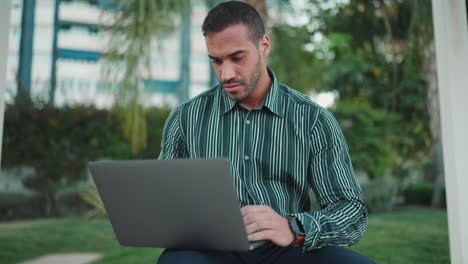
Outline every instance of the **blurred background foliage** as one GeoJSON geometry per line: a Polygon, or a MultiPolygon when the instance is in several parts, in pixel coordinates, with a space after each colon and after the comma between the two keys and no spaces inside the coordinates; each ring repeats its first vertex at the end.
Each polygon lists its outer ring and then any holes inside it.
{"type": "MultiPolygon", "coordinates": [[[[351,152],[355,169],[365,171],[372,179],[388,174],[403,175],[403,164],[409,160],[415,161],[418,166],[430,159],[431,147],[431,133],[429,125],[430,120],[427,106],[428,84],[424,74],[425,67],[423,55],[419,50],[424,49],[413,42],[411,26],[419,10],[407,1],[360,1],[356,0],[326,8],[325,1],[311,1],[309,24],[296,28],[279,25],[273,28],[273,47],[277,46],[284,52],[272,53],[271,65],[280,80],[294,88],[300,86],[303,92],[337,92],[338,96],[337,102],[332,110],[342,124],[351,152]],[[292,45],[301,46],[303,50],[290,52],[291,48],[284,49],[282,44],[288,42],[292,45]]],[[[421,21],[431,23],[430,3],[426,1],[420,5],[429,6],[429,20],[421,21]]],[[[421,26],[432,27],[431,24],[421,26]]]]}
{"type": "Polygon", "coordinates": [[[114,22],[110,31],[109,47],[104,59],[106,67],[104,73],[109,82],[116,92],[116,104],[114,104],[114,111],[119,114],[124,130],[124,136],[131,142],[131,149],[134,154],[147,147],[147,121],[145,117],[145,110],[140,103],[145,80],[152,79],[151,60],[154,51],[151,45],[153,39],[167,34],[174,31],[177,18],[182,14],[190,13],[190,0],[146,0],[142,1],[126,0],[114,0],[110,2],[117,7],[118,12],[114,12],[114,22]]]}
{"type": "Polygon", "coordinates": [[[431,199],[422,199],[418,203],[440,207],[445,205],[443,191],[443,165],[441,149],[440,124],[432,22],[431,3],[427,1],[377,0],[360,0],[340,1],[310,0],[299,13],[307,18],[306,24],[294,26],[274,23],[272,29],[273,50],[269,64],[282,82],[305,93],[330,92],[337,95],[335,103],[330,109],[339,121],[346,136],[355,170],[360,177],[365,199],[370,211],[383,211],[391,209],[395,204],[405,202],[405,198],[409,198],[409,203],[415,203],[408,193],[415,192],[421,193],[418,188],[409,188],[420,182],[433,182],[426,186],[425,193],[430,193],[431,199]]]}
{"type": "Polygon", "coordinates": [[[32,200],[39,200],[39,209],[35,203],[34,213],[45,216],[55,216],[65,213],[70,204],[66,202],[76,203],[77,208],[82,208],[79,192],[88,192],[90,187],[82,182],[87,180],[86,163],[90,161],[105,159],[132,159],[157,158],[160,146],[160,141],[165,120],[169,113],[169,109],[159,109],[149,108],[144,110],[147,124],[147,147],[136,153],[131,152],[131,145],[128,139],[124,137],[121,117],[115,112],[108,110],[100,110],[90,106],[81,106],[58,108],[50,108],[46,105],[36,104],[28,98],[20,98],[15,103],[6,105],[4,131],[2,168],[7,170],[26,166],[35,170],[32,176],[23,178],[23,184],[28,188],[34,191],[36,195],[26,195],[27,199],[16,193],[1,192],[0,202],[1,216],[6,218],[13,215],[16,209],[21,210],[21,205],[25,205],[32,200]]]}
{"type": "MultiPolygon", "coordinates": [[[[444,207],[443,178],[437,86],[430,2],[421,0],[358,0],[342,1],[308,0],[298,11],[290,1],[282,0],[273,7],[265,0],[248,0],[259,10],[267,25],[273,49],[268,63],[281,82],[308,95],[312,93],[329,92],[337,96],[334,105],[329,108],[339,120],[348,143],[354,167],[362,185],[365,200],[370,212],[389,211],[397,204],[414,204],[444,207]],[[304,23],[292,22],[296,17],[306,18],[304,23]],[[267,12],[276,9],[275,16],[267,12]]],[[[105,215],[94,187],[87,181],[86,164],[90,160],[156,158],[159,152],[163,126],[170,109],[144,108],[139,103],[141,83],[150,71],[147,61],[150,52],[149,39],[173,30],[174,25],[163,20],[185,14],[190,8],[190,1],[122,1],[115,24],[112,29],[115,43],[127,43],[111,47],[106,58],[109,63],[108,75],[120,88],[116,106],[110,110],[102,110],[89,106],[73,106],[57,109],[34,101],[29,98],[21,98],[6,106],[2,168],[10,170],[26,167],[34,169],[33,176],[23,179],[24,185],[33,191],[27,194],[0,192],[0,207],[2,219],[10,219],[27,216],[50,216],[76,213],[71,208],[81,211],[95,208],[88,216],[105,215]]],[[[211,7],[219,1],[206,0],[207,7],[211,7]]]]}

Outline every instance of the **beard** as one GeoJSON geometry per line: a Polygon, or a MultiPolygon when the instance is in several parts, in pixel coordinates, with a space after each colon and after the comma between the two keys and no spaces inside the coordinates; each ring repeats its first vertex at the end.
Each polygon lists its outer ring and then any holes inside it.
{"type": "Polygon", "coordinates": [[[220,82],[220,84],[224,89],[224,85],[235,84],[243,85],[243,89],[235,93],[231,93],[227,92],[225,93],[233,100],[240,102],[244,100],[250,96],[254,91],[257,87],[259,82],[262,75],[262,66],[261,59],[259,54],[255,69],[253,73],[249,79],[241,78],[234,78],[224,82],[220,82]]]}

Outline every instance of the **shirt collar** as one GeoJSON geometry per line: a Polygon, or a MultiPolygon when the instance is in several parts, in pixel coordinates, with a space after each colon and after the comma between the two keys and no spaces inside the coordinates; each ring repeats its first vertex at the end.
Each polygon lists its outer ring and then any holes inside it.
{"type": "MultiPolygon", "coordinates": [[[[280,90],[279,83],[276,78],[274,73],[267,67],[269,77],[272,79],[272,84],[269,91],[263,101],[259,109],[266,108],[270,110],[274,114],[280,117],[284,117],[284,108],[280,104],[280,90]]],[[[220,84],[219,87],[222,99],[221,100],[221,105],[223,114],[224,114],[232,110],[236,106],[240,104],[237,101],[233,100],[228,96],[220,84]]]]}

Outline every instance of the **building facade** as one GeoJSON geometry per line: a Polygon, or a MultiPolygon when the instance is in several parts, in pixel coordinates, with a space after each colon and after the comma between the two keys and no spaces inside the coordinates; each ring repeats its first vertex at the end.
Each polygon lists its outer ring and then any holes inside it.
{"type": "MultiPolygon", "coordinates": [[[[59,5],[57,38],[56,85],[54,105],[59,106],[74,104],[93,104],[97,107],[102,108],[110,107],[113,102],[113,92],[106,83],[103,73],[103,65],[101,57],[108,48],[109,32],[104,28],[112,26],[112,11],[105,8],[103,1],[89,0],[61,0],[59,5]]],[[[207,10],[202,1],[194,1],[192,8],[192,13],[190,21],[189,36],[183,39],[180,21],[174,21],[177,25],[175,31],[165,37],[153,38],[151,59],[152,77],[144,91],[143,104],[149,106],[177,105],[180,101],[176,92],[183,74],[180,68],[182,40],[189,40],[189,80],[186,88],[190,98],[209,88],[210,74],[210,65],[201,31],[201,25],[207,10]]],[[[34,36],[32,58],[30,95],[35,99],[44,102],[48,101],[51,88],[52,65],[53,59],[54,22],[55,0],[35,0],[34,36]]],[[[22,26],[23,0],[12,0],[11,11],[7,72],[6,101],[12,101],[17,92],[17,74],[21,50],[20,46],[22,26]]]]}

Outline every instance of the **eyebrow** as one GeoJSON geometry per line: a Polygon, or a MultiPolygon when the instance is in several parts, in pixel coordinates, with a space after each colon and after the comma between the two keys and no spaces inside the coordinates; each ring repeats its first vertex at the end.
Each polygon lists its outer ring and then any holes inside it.
{"type": "MultiPolygon", "coordinates": [[[[233,57],[237,55],[245,52],[245,50],[238,50],[232,53],[227,55],[229,57],[233,57]]],[[[220,59],[220,58],[209,55],[207,56],[211,59],[220,59]]]]}

